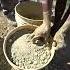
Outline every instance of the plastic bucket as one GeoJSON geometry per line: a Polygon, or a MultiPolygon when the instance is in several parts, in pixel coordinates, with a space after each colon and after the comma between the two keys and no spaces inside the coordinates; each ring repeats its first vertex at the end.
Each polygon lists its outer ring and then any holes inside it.
{"type": "Polygon", "coordinates": [[[31,2],[25,1],[27,2],[18,3],[15,7],[15,17],[17,24],[17,26],[21,26],[28,23],[35,25],[41,25],[43,20],[42,11],[42,7],[41,3],[30,1],[31,2]]]}
{"type": "MultiPolygon", "coordinates": [[[[3,47],[3,51],[6,58],[8,62],[14,69],[23,70],[25,70],[21,68],[13,63],[11,59],[11,46],[14,41],[18,38],[24,34],[29,33],[31,33],[35,30],[36,26],[30,25],[23,25],[25,26],[21,26],[14,29],[8,33],[4,40],[3,47]],[[24,33],[25,30],[29,30],[25,32],[24,33]],[[20,34],[17,33],[21,32],[20,33],[20,34]],[[13,39],[12,40],[12,41],[9,40],[13,39]],[[15,38],[15,36],[16,36],[16,37],[15,38]]],[[[53,46],[52,45],[51,52],[50,51],[51,55],[49,59],[46,64],[38,68],[34,69],[30,69],[31,70],[37,70],[41,69],[49,64],[50,62],[53,58],[55,51],[55,47],[53,46]]],[[[29,69],[28,69],[28,70],[29,70],[29,69]]]]}

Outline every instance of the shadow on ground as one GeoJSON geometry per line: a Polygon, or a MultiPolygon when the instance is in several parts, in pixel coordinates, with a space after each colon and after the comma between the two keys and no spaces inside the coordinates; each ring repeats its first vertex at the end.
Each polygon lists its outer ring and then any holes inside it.
{"type": "Polygon", "coordinates": [[[62,47],[64,48],[58,50],[57,52],[56,50],[55,57],[53,59],[53,61],[49,64],[48,68],[50,69],[48,70],[70,70],[70,65],[69,66],[70,63],[70,29],[67,31],[66,31],[65,35],[66,33],[65,40],[65,44],[67,45],[62,47]],[[68,62],[69,64],[67,64],[68,62]]]}

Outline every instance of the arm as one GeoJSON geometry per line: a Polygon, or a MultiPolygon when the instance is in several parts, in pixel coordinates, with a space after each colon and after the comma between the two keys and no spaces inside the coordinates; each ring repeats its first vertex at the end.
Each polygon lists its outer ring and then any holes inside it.
{"type": "Polygon", "coordinates": [[[37,39],[41,41],[42,39],[42,41],[46,41],[46,43],[50,34],[51,23],[50,18],[51,12],[50,14],[51,10],[52,0],[41,0],[40,2],[42,3],[43,11],[43,21],[42,25],[39,26],[34,32],[34,39],[36,40],[37,39]]]}

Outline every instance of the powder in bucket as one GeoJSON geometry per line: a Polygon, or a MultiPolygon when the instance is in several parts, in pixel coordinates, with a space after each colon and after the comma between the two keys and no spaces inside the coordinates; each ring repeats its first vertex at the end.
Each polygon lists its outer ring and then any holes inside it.
{"type": "Polygon", "coordinates": [[[20,68],[27,69],[35,69],[40,67],[47,63],[50,58],[50,56],[51,56],[49,43],[42,45],[45,47],[41,48],[37,48],[40,47],[35,44],[33,44],[33,42],[31,40],[30,35],[32,34],[24,34],[24,35],[18,38],[12,45],[11,50],[11,54],[13,61],[13,63],[20,67],[20,68]]]}

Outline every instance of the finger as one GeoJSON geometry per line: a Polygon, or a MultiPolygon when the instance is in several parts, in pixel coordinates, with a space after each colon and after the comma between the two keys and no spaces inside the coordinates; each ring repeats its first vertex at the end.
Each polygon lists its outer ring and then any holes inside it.
{"type": "Polygon", "coordinates": [[[52,45],[54,47],[58,46],[57,45],[57,43],[54,39],[52,45]]]}

